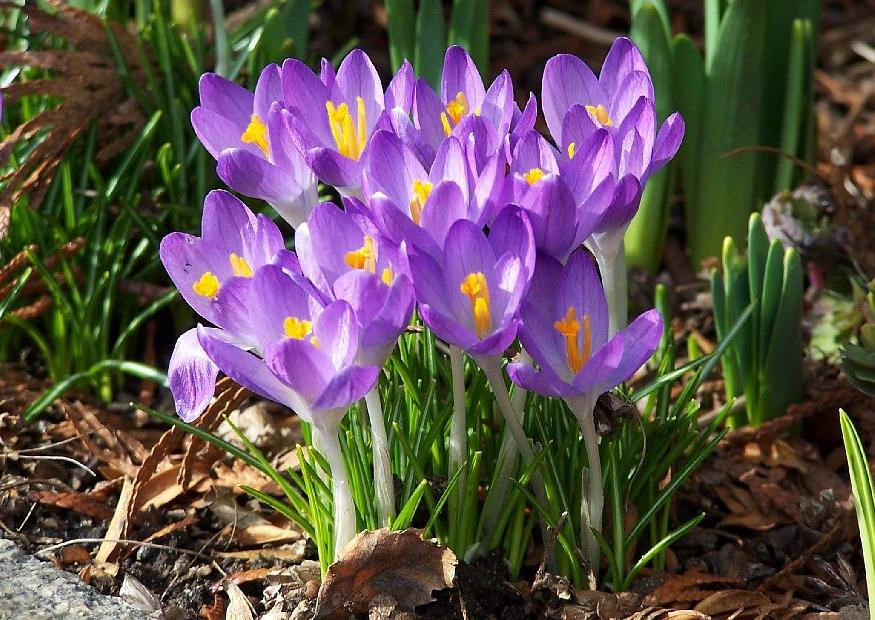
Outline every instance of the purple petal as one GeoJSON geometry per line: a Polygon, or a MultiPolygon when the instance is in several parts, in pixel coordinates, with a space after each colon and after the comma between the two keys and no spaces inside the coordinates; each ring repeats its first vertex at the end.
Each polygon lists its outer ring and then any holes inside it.
{"type": "Polygon", "coordinates": [[[436,243],[438,247],[442,247],[452,224],[467,217],[468,208],[462,192],[457,184],[451,181],[446,181],[435,186],[428,198],[422,211],[420,225],[436,243]]]}
{"type": "Polygon", "coordinates": [[[523,266],[529,275],[533,274],[536,256],[534,239],[531,224],[525,210],[513,205],[509,205],[500,211],[490,229],[488,239],[493,248],[494,254],[499,255],[508,252],[521,258],[523,266]]]}
{"type": "Polygon", "coordinates": [[[526,210],[531,224],[536,246],[539,250],[563,260],[571,252],[576,235],[576,206],[573,197],[562,179],[557,175],[550,175],[536,182],[523,197],[519,205],[526,210]]]}
{"type": "Polygon", "coordinates": [[[379,368],[371,366],[352,366],[345,369],[331,379],[325,387],[322,393],[313,404],[313,411],[344,411],[357,401],[361,399],[373,388],[377,381],[379,373],[379,368]]]}
{"type": "Polygon", "coordinates": [[[564,116],[573,104],[597,105],[606,103],[606,96],[596,77],[588,66],[578,57],[567,54],[559,54],[548,61],[544,70],[542,88],[542,100],[545,119],[552,136],[557,144],[567,144],[562,132],[564,116]]]}
{"type": "Polygon", "coordinates": [[[641,71],[636,71],[626,75],[617,92],[616,98],[614,98],[608,111],[610,117],[615,125],[619,125],[641,96],[653,102],[654,97],[654,92],[652,82],[648,73],[641,71]]]}
{"type": "Polygon", "coordinates": [[[562,138],[563,140],[561,144],[563,157],[568,156],[570,144],[574,144],[576,150],[581,149],[582,145],[586,144],[591,137],[599,128],[589,113],[583,105],[575,104],[570,107],[562,122],[562,138]]]}
{"type": "Polygon", "coordinates": [[[403,110],[405,114],[409,114],[412,108],[414,87],[416,79],[411,64],[405,60],[391,81],[387,89],[385,97],[385,106],[388,111],[396,107],[403,110]]]}
{"type": "Polygon", "coordinates": [[[355,161],[342,155],[332,148],[315,147],[307,152],[306,157],[308,163],[318,178],[325,183],[339,188],[354,189],[360,187],[362,166],[359,161],[355,161]]]}
{"type": "Polygon", "coordinates": [[[217,174],[228,186],[244,195],[264,200],[274,206],[278,212],[294,226],[304,221],[313,201],[314,186],[304,188],[297,184],[292,176],[261,157],[246,150],[234,148],[223,151],[218,159],[217,174]]]}
{"type": "Polygon", "coordinates": [[[660,128],[654,143],[650,166],[648,173],[651,174],[663,166],[674,157],[679,149],[683,139],[685,131],[685,126],[683,118],[677,112],[668,117],[660,128]]]}
{"type": "Polygon", "coordinates": [[[284,322],[289,317],[304,321],[310,320],[314,307],[312,296],[280,267],[275,265],[269,265],[259,268],[252,279],[251,287],[246,306],[259,348],[263,351],[270,345],[286,338],[284,322]]]}
{"type": "Polygon", "coordinates": [[[326,386],[336,374],[336,370],[326,352],[312,343],[309,338],[301,339],[286,338],[271,345],[265,352],[265,363],[270,370],[280,381],[299,394],[311,406],[321,396],[326,386]]]}
{"type": "Polygon", "coordinates": [[[281,75],[284,104],[301,122],[323,146],[335,144],[330,130],[326,108],[326,103],[329,99],[330,91],[308,66],[296,59],[288,59],[283,63],[281,75]]]}
{"type": "Polygon", "coordinates": [[[494,81],[487,92],[481,107],[480,116],[491,122],[502,135],[508,133],[513,117],[514,105],[512,80],[508,71],[504,70],[494,81]]]}
{"type": "Polygon", "coordinates": [[[244,128],[249,124],[251,115],[253,111],[254,95],[249,91],[236,83],[214,73],[205,73],[199,80],[198,87],[201,106],[231,121],[234,125],[244,128]]]}
{"type": "Polygon", "coordinates": [[[245,143],[240,139],[248,124],[248,119],[245,124],[239,125],[218,113],[201,106],[194,108],[191,114],[191,123],[196,135],[204,147],[216,160],[223,150],[229,148],[241,148],[256,154],[261,154],[260,150],[255,144],[245,143]]]}
{"type": "Polygon", "coordinates": [[[373,136],[370,143],[367,173],[371,191],[380,191],[387,195],[395,204],[402,208],[406,207],[414,196],[413,189],[414,181],[424,182],[428,179],[428,175],[413,152],[408,149],[397,136],[387,131],[378,131],[373,136]]]}
{"type": "Polygon", "coordinates": [[[594,231],[598,233],[602,233],[620,229],[628,224],[634,216],[640,203],[641,189],[639,181],[632,175],[626,175],[617,184],[611,204],[605,211],[594,231]]]}
{"type": "Polygon", "coordinates": [[[265,66],[260,75],[256,85],[254,97],[254,113],[264,121],[267,119],[271,107],[274,102],[281,102],[283,98],[280,68],[275,64],[270,64],[265,66]]]}
{"type": "Polygon", "coordinates": [[[455,318],[436,311],[431,305],[420,303],[419,312],[423,321],[438,337],[446,342],[457,346],[467,351],[481,342],[468,326],[461,323],[455,318]]]}
{"type": "Polygon", "coordinates": [[[303,419],[309,422],[309,411],[300,395],[273,375],[263,360],[217,337],[219,330],[198,327],[198,341],[209,356],[223,372],[238,384],[263,397],[290,407],[303,419]]]}
{"type": "Polygon", "coordinates": [[[587,314],[590,318],[590,329],[592,341],[592,350],[596,350],[607,341],[608,331],[608,307],[602,283],[594,259],[587,251],[580,249],[573,253],[564,269],[560,284],[554,296],[557,313],[555,320],[561,320],[568,308],[574,307],[579,318],[587,314]]]}
{"type": "Polygon", "coordinates": [[[633,72],[649,72],[643,57],[633,42],[628,37],[619,37],[613,43],[602,66],[599,77],[599,82],[608,98],[613,99],[617,94],[626,77],[633,72]]]}
{"type": "Polygon", "coordinates": [[[441,121],[441,115],[444,111],[444,106],[436,94],[424,79],[419,78],[414,85],[413,116],[414,122],[422,130],[424,140],[429,143],[436,150],[444,137],[444,130],[441,121]]]}
{"type": "Polygon", "coordinates": [[[513,382],[523,388],[545,396],[554,397],[562,397],[574,395],[575,391],[570,385],[564,382],[551,372],[544,370],[539,371],[527,363],[516,362],[508,365],[507,370],[509,376],[513,382]]]}
{"type": "Polygon", "coordinates": [[[337,300],[328,305],[317,318],[313,327],[313,332],[318,339],[320,349],[326,353],[335,368],[345,367],[352,363],[358,351],[360,336],[358,325],[351,305],[347,301],[337,300]]]}
{"type": "Polygon", "coordinates": [[[336,103],[346,102],[349,106],[351,111],[356,109],[357,97],[361,97],[364,103],[366,118],[366,128],[368,135],[384,109],[384,96],[382,84],[374,66],[369,57],[361,49],[354,49],[343,60],[338,70],[335,82],[331,90],[331,99],[336,103]]]}
{"type": "Polygon", "coordinates": [[[455,45],[447,49],[444,61],[441,84],[441,96],[444,102],[451,102],[460,92],[464,94],[467,100],[469,112],[473,112],[482,106],[486,94],[482,79],[475,64],[463,47],[455,45]]]}
{"type": "Polygon", "coordinates": [[[192,328],[181,335],[177,341],[170,359],[168,370],[168,378],[177,413],[185,422],[192,422],[206,409],[215,392],[215,384],[219,369],[210,359],[198,342],[197,329],[192,328]]]}

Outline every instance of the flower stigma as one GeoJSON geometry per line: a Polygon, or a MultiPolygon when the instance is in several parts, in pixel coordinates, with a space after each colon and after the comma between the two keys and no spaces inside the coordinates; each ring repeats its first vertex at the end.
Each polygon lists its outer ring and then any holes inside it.
{"type": "Polygon", "coordinates": [[[331,101],[326,101],[326,108],[330,127],[338,152],[349,159],[358,160],[364,150],[367,140],[366,114],[364,101],[362,97],[356,97],[356,117],[354,121],[347,104],[342,102],[338,107],[331,101]]]}
{"type": "Polygon", "coordinates": [[[237,254],[232,252],[229,257],[230,263],[235,276],[248,277],[253,277],[253,270],[246,260],[237,254]]]}
{"type": "Polygon", "coordinates": [[[576,153],[576,143],[574,142],[570,142],[567,147],[567,151],[569,159],[573,159],[576,153]]]}
{"type": "Polygon", "coordinates": [[[441,113],[441,121],[446,137],[452,133],[452,128],[459,123],[462,118],[468,111],[468,103],[464,92],[459,91],[454,98],[447,104],[446,111],[441,113]]]}
{"type": "Polygon", "coordinates": [[[241,142],[255,144],[263,153],[265,157],[269,157],[269,146],[268,133],[266,125],[256,114],[252,114],[248,125],[241,136],[241,142]]]}
{"type": "Polygon", "coordinates": [[[472,272],[467,275],[460,285],[460,290],[463,294],[467,295],[471,303],[477,337],[481,339],[491,330],[491,319],[489,303],[489,291],[487,282],[483,272],[472,272]]]}
{"type": "Polygon", "coordinates": [[[597,106],[587,105],[585,107],[591,118],[600,125],[604,127],[611,127],[613,124],[611,117],[609,115],[607,110],[604,105],[598,104],[597,106]]]}
{"type": "Polygon", "coordinates": [[[545,172],[540,168],[534,167],[536,168],[532,168],[522,175],[529,185],[532,186],[534,185],[545,176],[545,172]]]}
{"type": "Polygon", "coordinates": [[[218,278],[213,273],[208,271],[202,274],[202,275],[192,286],[195,293],[203,297],[211,299],[215,299],[219,291],[220,285],[218,278]]]}
{"type": "Polygon", "coordinates": [[[415,224],[420,225],[422,213],[426,202],[433,188],[433,183],[426,181],[413,180],[412,189],[414,197],[409,203],[411,217],[415,224]]]}
{"type": "Polygon", "coordinates": [[[583,324],[583,337],[582,348],[579,336],[581,326],[577,318],[577,312],[575,307],[569,305],[565,317],[554,323],[554,327],[565,339],[567,363],[569,370],[576,375],[583,368],[590,358],[592,345],[590,322],[589,314],[584,314],[582,318],[583,324]]]}
{"type": "Polygon", "coordinates": [[[293,316],[287,316],[283,322],[283,327],[286,337],[298,340],[302,340],[312,332],[312,322],[308,320],[302,320],[293,316]]]}
{"type": "Polygon", "coordinates": [[[376,273],[377,252],[373,238],[369,235],[365,235],[363,239],[363,244],[360,248],[347,252],[344,257],[344,261],[346,265],[353,269],[366,270],[373,274],[376,273]]]}

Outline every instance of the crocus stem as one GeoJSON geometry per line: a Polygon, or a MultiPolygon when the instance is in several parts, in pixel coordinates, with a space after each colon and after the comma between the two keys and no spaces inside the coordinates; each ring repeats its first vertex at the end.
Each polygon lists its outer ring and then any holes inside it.
{"type": "Polygon", "coordinates": [[[373,472],[378,520],[381,525],[386,527],[390,526],[395,516],[395,504],[394,483],[390,461],[389,444],[378,386],[375,386],[365,397],[365,402],[367,407],[372,436],[373,472]]]}
{"type": "MultiPolygon", "coordinates": [[[[517,448],[522,456],[525,465],[530,465],[534,459],[534,453],[522,426],[522,415],[515,408],[510,398],[509,392],[503,378],[501,368],[497,359],[491,358],[482,358],[477,360],[484,372],[489,382],[497,402],[505,420],[506,426],[510,431],[517,448]]],[[[545,506],[545,489],[540,472],[536,470],[531,477],[531,482],[538,500],[545,506]]]]}
{"type": "Polygon", "coordinates": [[[584,486],[581,513],[580,536],[587,559],[590,563],[594,575],[598,575],[600,555],[600,548],[593,531],[601,533],[604,501],[604,493],[599,446],[599,438],[595,429],[594,414],[595,398],[591,397],[568,398],[566,401],[577,419],[583,435],[588,461],[588,469],[584,474],[582,482],[584,486]]]}
{"type": "Polygon", "coordinates": [[[356,519],[355,508],[339,440],[337,427],[323,428],[314,425],[314,430],[318,437],[319,444],[330,467],[332,476],[333,515],[334,519],[334,559],[336,560],[344,546],[356,535],[356,519]]]}
{"type": "MultiPolygon", "coordinates": [[[[453,401],[453,414],[450,426],[448,465],[448,477],[453,477],[462,466],[467,456],[467,421],[465,397],[464,357],[462,349],[457,346],[450,345],[449,350],[451,365],[453,401]]],[[[458,518],[457,511],[463,505],[466,486],[466,473],[461,471],[456,486],[455,500],[451,510],[451,518],[458,518]]]]}
{"type": "Polygon", "coordinates": [[[615,247],[610,247],[615,244],[606,244],[597,246],[599,251],[594,252],[597,260],[608,304],[609,318],[609,338],[626,327],[628,320],[628,276],[624,243],[622,241],[615,247]]]}

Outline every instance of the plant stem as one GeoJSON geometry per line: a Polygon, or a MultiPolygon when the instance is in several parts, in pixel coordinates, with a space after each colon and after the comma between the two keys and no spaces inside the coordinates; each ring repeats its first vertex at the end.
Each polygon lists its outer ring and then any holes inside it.
{"type": "MultiPolygon", "coordinates": [[[[503,416],[516,446],[522,456],[525,465],[530,465],[534,459],[534,453],[522,426],[522,412],[517,410],[511,401],[509,393],[503,377],[500,365],[497,358],[475,358],[483,370],[489,382],[503,416]]],[[[538,500],[542,505],[546,506],[546,492],[541,472],[537,470],[532,473],[531,484],[538,500]]]]}
{"type": "Polygon", "coordinates": [[[621,241],[617,249],[610,247],[611,244],[598,245],[600,251],[595,252],[607,300],[609,315],[609,338],[614,336],[618,332],[626,327],[628,320],[628,278],[624,243],[621,241]]]}
{"type": "Polygon", "coordinates": [[[356,514],[344,460],[338,436],[338,427],[325,428],[314,425],[315,434],[318,438],[318,443],[324,455],[330,466],[332,477],[333,512],[334,524],[334,561],[338,558],[340,552],[343,548],[356,534],[356,514]]]}
{"type": "MultiPolygon", "coordinates": [[[[451,365],[453,401],[453,413],[450,426],[448,464],[447,478],[451,479],[463,465],[467,456],[467,420],[465,396],[464,357],[463,351],[458,346],[450,345],[449,350],[451,365]]],[[[466,472],[461,472],[456,487],[455,498],[451,498],[450,507],[451,526],[455,530],[455,526],[459,524],[458,511],[463,507],[466,487],[466,472]]]]}
{"type": "Polygon", "coordinates": [[[600,555],[600,549],[593,531],[600,533],[602,528],[602,517],[604,502],[604,493],[599,446],[599,438],[595,430],[594,417],[594,407],[596,398],[591,396],[565,399],[577,419],[582,432],[587,453],[588,469],[582,480],[582,491],[585,495],[581,504],[581,527],[580,536],[586,556],[596,577],[598,576],[600,555]]]}
{"type": "Polygon", "coordinates": [[[389,444],[378,384],[365,396],[372,436],[373,470],[378,520],[381,526],[389,527],[395,516],[395,504],[394,483],[390,460],[389,444]]]}

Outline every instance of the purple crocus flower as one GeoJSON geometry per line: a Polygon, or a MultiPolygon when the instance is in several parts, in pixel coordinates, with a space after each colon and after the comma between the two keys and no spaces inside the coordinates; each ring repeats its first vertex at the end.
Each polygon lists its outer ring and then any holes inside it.
{"type": "Polygon", "coordinates": [[[283,110],[279,66],[269,65],[261,72],[254,94],[235,83],[215,74],[209,73],[203,75],[199,83],[200,105],[191,112],[191,122],[196,134],[204,146],[217,161],[217,173],[228,186],[246,195],[265,200],[275,208],[279,214],[293,226],[299,225],[307,216],[317,200],[317,187],[316,180],[290,130],[291,120],[287,111],[283,110]]]}
{"type": "MultiPolygon", "coordinates": [[[[188,304],[206,320],[222,329],[224,340],[244,345],[253,343],[255,338],[252,324],[239,309],[246,299],[252,276],[258,268],[271,263],[285,254],[283,238],[273,221],[262,215],[255,215],[237,198],[225,191],[217,190],[207,194],[204,205],[201,237],[177,232],[169,234],[162,240],[159,252],[163,264],[174,284],[188,304]]],[[[196,418],[205,408],[213,394],[217,369],[208,360],[198,345],[193,329],[179,338],[171,358],[168,375],[178,414],[186,421],[196,418]]],[[[291,270],[298,269],[294,258],[282,256],[291,270]]]]}
{"type": "Polygon", "coordinates": [[[598,78],[581,59],[573,55],[561,54],[551,58],[544,70],[543,81],[544,115],[552,136],[563,155],[572,161],[595,132],[605,129],[613,139],[614,177],[617,183],[615,198],[604,212],[595,232],[607,232],[614,229],[624,230],[636,212],[643,187],[650,175],[666,164],[678,152],[685,126],[679,114],[672,114],[660,128],[656,118],[652,80],[643,58],[636,46],[628,38],[620,37],[611,47],[598,78]]]}
{"type": "Polygon", "coordinates": [[[344,301],[333,301],[323,308],[320,302],[278,266],[266,265],[256,272],[251,285],[249,307],[258,345],[255,354],[226,341],[220,330],[198,327],[198,341],[211,360],[225,373],[241,385],[264,397],[291,407],[306,421],[328,429],[335,428],[349,406],[370,391],[376,380],[379,368],[362,366],[355,364],[360,342],[360,332],[351,305],[344,301]]]}
{"type": "Polygon", "coordinates": [[[307,222],[296,230],[296,246],[299,252],[302,270],[323,292],[327,298],[348,301],[352,307],[361,332],[361,341],[357,361],[365,365],[382,366],[400,335],[409,323],[413,308],[413,288],[409,278],[404,273],[404,263],[397,247],[382,236],[373,225],[362,205],[354,199],[346,199],[346,212],[329,203],[323,203],[316,208],[307,222]]]}
{"type": "Polygon", "coordinates": [[[508,366],[509,376],[520,386],[544,395],[568,398],[598,395],[625,381],[647,361],[657,346],[663,330],[661,316],[657,310],[647,311],[608,341],[608,307],[597,269],[591,256],[583,250],[578,250],[570,257],[566,267],[551,257],[539,255],[532,283],[521,309],[520,339],[528,353],[538,365],[538,369],[527,363],[513,363],[508,366]]]}
{"type": "Polygon", "coordinates": [[[503,163],[496,154],[484,163],[482,170],[475,169],[462,143],[454,136],[447,137],[441,144],[430,170],[426,171],[413,151],[397,136],[387,131],[378,131],[372,139],[370,156],[365,174],[365,192],[375,220],[387,236],[398,244],[404,241],[432,254],[439,252],[449,227],[459,219],[467,219],[482,227],[493,209],[503,184],[503,163]]]}
{"type": "Polygon", "coordinates": [[[480,116],[489,122],[501,136],[507,135],[514,120],[524,125],[533,119],[531,113],[522,116],[514,101],[512,81],[509,72],[503,71],[487,90],[475,64],[466,51],[458,46],[452,46],[447,50],[444,61],[439,95],[422,79],[417,81],[414,89],[413,110],[414,124],[422,131],[424,139],[436,150],[443,139],[450,135],[457,135],[456,129],[464,118],[473,115],[480,116]]]}
{"type": "Polygon", "coordinates": [[[527,290],[534,263],[534,243],[528,218],[522,209],[509,207],[501,212],[492,225],[488,239],[480,227],[466,220],[457,221],[450,228],[440,255],[437,259],[414,248],[408,248],[410,267],[420,313],[425,323],[443,340],[462,349],[476,358],[493,357],[501,354],[516,337],[520,301],[527,290]]]}
{"type": "MultiPolygon", "coordinates": [[[[317,76],[306,64],[294,59],[286,60],[282,68],[282,88],[285,104],[295,117],[295,131],[306,150],[307,161],[321,180],[348,193],[356,193],[359,187],[363,160],[371,134],[381,123],[387,100],[379,77],[370,59],[363,51],[356,49],[347,55],[335,74],[330,64],[324,61],[321,76],[317,76]]],[[[402,68],[397,83],[390,87],[389,104],[403,109],[411,100],[409,83],[413,75],[402,68]]]]}

